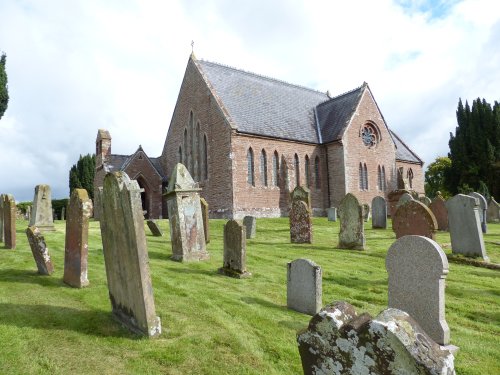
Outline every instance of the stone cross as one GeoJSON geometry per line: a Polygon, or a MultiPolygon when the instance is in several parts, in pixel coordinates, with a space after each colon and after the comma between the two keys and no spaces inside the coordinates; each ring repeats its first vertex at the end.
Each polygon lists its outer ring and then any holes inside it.
{"type": "Polygon", "coordinates": [[[305,314],[314,315],[322,308],[322,274],[321,267],[316,264],[312,261],[307,259],[297,259],[287,264],[287,307],[294,310],[305,314]]]}
{"type": "Polygon", "coordinates": [[[34,259],[36,263],[39,274],[44,275],[51,275],[54,271],[54,267],[49,254],[48,249],[43,236],[37,227],[31,226],[26,229],[26,233],[34,259]]]}
{"type": "Polygon", "coordinates": [[[487,214],[488,204],[484,196],[479,193],[475,192],[473,192],[468,195],[470,196],[478,199],[479,203],[478,211],[481,225],[481,228],[483,233],[487,233],[487,223],[486,218],[487,214]]]}
{"type": "Polygon", "coordinates": [[[290,237],[292,243],[312,243],[313,239],[313,234],[311,212],[309,208],[306,203],[302,200],[292,201],[292,207],[289,215],[290,231],[290,237]]]}
{"type": "Polygon", "coordinates": [[[372,228],[378,228],[387,229],[387,203],[384,197],[380,196],[377,196],[372,199],[372,228]]]}
{"type": "Polygon", "coordinates": [[[246,237],[247,239],[251,239],[256,237],[256,217],[252,216],[245,216],[243,219],[243,224],[246,228],[246,237]]]}
{"type": "Polygon", "coordinates": [[[340,227],[338,248],[345,249],[350,249],[365,250],[364,220],[363,217],[363,209],[356,197],[353,194],[349,193],[344,196],[341,202],[339,208],[340,227]]]}
{"type": "Polygon", "coordinates": [[[35,186],[35,193],[33,203],[32,213],[30,221],[28,226],[35,226],[42,232],[51,231],[55,231],[51,197],[51,189],[49,185],[42,185],[44,184],[35,186]]]}
{"type": "Polygon", "coordinates": [[[161,332],[160,318],[156,316],[154,298],[149,266],[149,262],[141,200],[140,189],[137,180],[131,180],[125,172],[115,172],[105,175],[103,186],[101,218],[100,222],[107,281],[113,314],[118,320],[133,332],[151,337],[158,337],[161,332]]]}
{"type": "Polygon", "coordinates": [[[6,249],[16,249],[16,215],[17,209],[14,197],[10,194],[4,194],[3,205],[3,223],[4,241],[4,245],[6,249]]]}
{"type": "Polygon", "coordinates": [[[433,200],[429,206],[430,209],[433,213],[436,219],[437,225],[437,229],[441,231],[448,231],[448,212],[446,208],[446,202],[442,197],[438,195],[433,200]]]}
{"type": "Polygon", "coordinates": [[[431,239],[435,239],[435,233],[437,229],[437,223],[435,217],[427,206],[420,202],[413,199],[399,206],[392,220],[393,230],[396,234],[396,238],[400,238],[407,235],[419,235],[427,237],[431,239]]]}
{"type": "Polygon", "coordinates": [[[493,196],[491,196],[488,202],[487,218],[487,222],[493,223],[494,222],[500,222],[500,206],[495,200],[493,196]]]}
{"type": "Polygon", "coordinates": [[[245,225],[235,220],[229,220],[224,227],[224,253],[223,267],[218,270],[219,273],[236,278],[245,278],[251,275],[246,269],[246,230],[245,225]]]}
{"type": "Polygon", "coordinates": [[[153,236],[158,237],[164,236],[163,235],[163,233],[157,222],[153,220],[150,219],[146,221],[148,227],[153,235],[153,236]]]}
{"type": "Polygon", "coordinates": [[[337,209],[335,207],[331,207],[327,209],[327,213],[328,221],[332,221],[335,222],[337,221],[337,209]]]}
{"type": "Polygon", "coordinates": [[[92,215],[92,202],[85,189],[74,189],[71,194],[68,209],[68,216],[66,222],[65,257],[64,260],[64,272],[63,281],[67,284],[73,287],[80,288],[87,286],[89,284],[88,277],[88,241],[89,219],[92,215]]]}
{"type": "Polygon", "coordinates": [[[209,206],[207,202],[204,198],[201,197],[200,200],[202,215],[203,225],[205,237],[205,242],[208,244],[210,242],[209,221],[209,206]]]}

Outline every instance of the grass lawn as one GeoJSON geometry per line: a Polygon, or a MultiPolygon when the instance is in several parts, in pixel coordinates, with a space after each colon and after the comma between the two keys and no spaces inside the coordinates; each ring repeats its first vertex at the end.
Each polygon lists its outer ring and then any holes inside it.
{"type": "MultiPolygon", "coordinates": [[[[154,237],[146,229],[157,316],[161,316],[163,332],[159,339],[149,340],[134,336],[112,319],[98,222],[91,222],[89,237],[89,288],[73,290],[62,282],[64,259],[64,222],[56,221],[56,232],[46,234],[45,238],[56,269],[52,276],[39,276],[25,235],[26,221],[17,222],[17,250],[6,250],[0,243],[0,374],[300,374],[302,370],[296,342],[296,332],[307,325],[311,317],[286,309],[286,262],[299,258],[310,258],[323,268],[323,305],[336,300],[346,300],[362,312],[366,311],[376,316],[387,305],[387,274],[385,268],[385,253],[396,237],[391,230],[371,230],[371,222],[366,224],[367,251],[336,250],[339,223],[328,222],[326,218],[314,218],[314,245],[289,244],[288,218],[278,219],[259,219],[257,223],[257,238],[247,241],[247,266],[252,275],[249,279],[234,279],[217,274],[217,270],[222,264],[222,236],[224,220],[210,220],[211,241],[208,247],[211,260],[197,263],[179,263],[170,260],[171,248],[167,220],[161,220],[160,225],[165,233],[165,237],[154,237]]],[[[454,363],[458,374],[500,374],[500,271],[450,263],[450,271],[446,281],[446,318],[451,330],[451,342],[461,348],[454,363]]],[[[487,252],[492,262],[500,264],[500,224],[489,224],[485,240],[487,252]]],[[[438,233],[437,242],[442,245],[450,244],[449,233],[438,233]]],[[[449,253],[449,246],[443,248],[449,253]]]]}

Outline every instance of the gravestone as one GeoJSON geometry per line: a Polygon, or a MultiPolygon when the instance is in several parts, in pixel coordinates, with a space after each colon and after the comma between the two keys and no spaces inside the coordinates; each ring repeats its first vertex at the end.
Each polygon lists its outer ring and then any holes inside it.
{"type": "Polygon", "coordinates": [[[327,213],[328,221],[332,221],[335,222],[337,221],[337,209],[335,207],[331,207],[327,209],[327,213]]]}
{"type": "Polygon", "coordinates": [[[57,221],[57,217],[55,209],[52,209],[52,215],[53,223],[56,219],[57,221]]]}
{"type": "Polygon", "coordinates": [[[4,242],[4,215],[3,204],[5,194],[0,194],[0,242],[4,242]]]}
{"type": "Polygon", "coordinates": [[[383,375],[432,375],[455,375],[453,353],[434,342],[414,319],[404,311],[390,308],[383,311],[374,319],[367,313],[358,315],[353,306],[342,300],[324,308],[310,319],[308,328],[298,332],[297,339],[304,375],[351,375],[383,375]]]}
{"type": "Polygon", "coordinates": [[[17,209],[14,197],[10,194],[4,194],[3,205],[3,221],[4,243],[4,247],[7,249],[16,249],[16,215],[17,209]]]}
{"type": "Polygon", "coordinates": [[[418,198],[419,201],[424,204],[428,207],[430,206],[431,202],[432,202],[430,198],[426,196],[422,196],[418,198]]]}
{"type": "Polygon", "coordinates": [[[246,269],[246,229],[243,224],[235,220],[229,220],[224,227],[224,242],[223,263],[223,267],[218,270],[219,273],[232,277],[239,278],[245,278],[251,275],[246,269]]]}
{"type": "Polygon", "coordinates": [[[55,231],[51,197],[51,189],[49,185],[42,185],[44,184],[35,186],[35,193],[33,203],[32,213],[30,221],[28,226],[35,226],[42,232],[51,231],[55,231]]]}
{"type": "Polygon", "coordinates": [[[96,221],[100,220],[102,209],[102,194],[103,188],[101,187],[97,187],[94,191],[93,217],[96,221]]]}
{"type": "Polygon", "coordinates": [[[209,254],[206,250],[206,245],[205,238],[199,193],[199,189],[186,168],[182,163],[176,164],[170,177],[166,195],[170,225],[170,231],[172,247],[172,259],[178,261],[192,261],[205,260],[209,258],[209,254]]]}
{"type": "Polygon", "coordinates": [[[437,229],[437,223],[435,217],[427,206],[420,202],[412,199],[412,200],[405,203],[399,206],[392,220],[393,231],[395,232],[397,239],[407,235],[419,235],[427,237],[434,240],[435,238],[435,233],[437,229]]]}
{"type": "Polygon", "coordinates": [[[66,210],[64,206],[63,206],[61,210],[61,220],[65,220],[66,218],[66,212],[65,212],[66,210]]]}
{"type": "Polygon", "coordinates": [[[140,188],[136,180],[131,180],[125,172],[115,172],[106,174],[103,185],[101,219],[100,222],[104,256],[109,294],[114,317],[133,332],[151,337],[159,336],[161,332],[160,318],[156,316],[152,284],[150,275],[148,254],[142,210],[140,188]]]}
{"type": "Polygon", "coordinates": [[[405,204],[409,202],[414,200],[414,199],[411,194],[407,193],[403,193],[405,194],[402,194],[398,202],[397,203],[396,208],[396,212],[400,206],[405,204]]]}
{"type": "Polygon", "coordinates": [[[365,222],[368,222],[370,218],[370,206],[368,204],[364,203],[363,205],[362,203],[363,213],[363,218],[365,222]]]}
{"type": "Polygon", "coordinates": [[[380,196],[377,196],[372,199],[372,228],[378,228],[387,229],[387,203],[384,197],[380,196]]]}
{"type": "Polygon", "coordinates": [[[31,226],[26,229],[26,233],[34,259],[36,263],[39,274],[44,275],[50,275],[54,272],[54,268],[43,236],[37,227],[31,226]]]}
{"type": "Polygon", "coordinates": [[[26,209],[26,217],[28,221],[28,223],[31,219],[31,208],[32,208],[31,206],[27,206],[26,209]]]}
{"type": "Polygon", "coordinates": [[[396,210],[398,202],[402,195],[406,193],[410,194],[410,190],[400,189],[389,192],[387,198],[389,213],[392,218],[396,210]]]}
{"type": "Polygon", "coordinates": [[[388,307],[400,309],[410,314],[433,340],[441,345],[448,345],[450,341],[450,333],[448,325],[445,319],[445,279],[449,270],[448,261],[446,255],[438,244],[434,241],[422,236],[405,236],[392,244],[387,253],[386,260],[386,267],[388,274],[388,307]]]}
{"type": "Polygon", "coordinates": [[[163,233],[157,222],[153,220],[147,220],[147,225],[151,232],[153,236],[158,237],[164,236],[163,235],[163,233]]]}
{"type": "Polygon", "coordinates": [[[457,194],[446,202],[446,207],[448,211],[448,220],[452,251],[453,253],[473,257],[481,257],[488,262],[489,259],[486,253],[479,215],[479,203],[477,199],[473,197],[461,194],[457,194]]]}
{"type": "Polygon", "coordinates": [[[292,206],[289,217],[290,229],[290,237],[292,243],[312,243],[313,239],[313,234],[311,212],[309,208],[305,202],[301,200],[297,200],[292,202],[292,206]]]}
{"type": "Polygon", "coordinates": [[[201,208],[202,212],[203,228],[204,228],[205,242],[208,243],[210,242],[209,221],[209,206],[205,199],[201,197],[200,200],[201,208]]]}
{"type": "Polygon", "coordinates": [[[247,239],[251,239],[256,237],[256,217],[252,216],[245,216],[243,219],[243,225],[245,226],[246,230],[246,237],[247,239]]]}
{"type": "Polygon", "coordinates": [[[290,195],[291,200],[292,204],[295,201],[301,201],[305,202],[310,211],[312,212],[311,200],[310,191],[307,187],[300,186],[296,186],[290,195]]]}
{"type": "Polygon", "coordinates": [[[437,229],[441,231],[448,231],[448,213],[445,200],[441,196],[437,195],[433,200],[429,206],[430,210],[432,211],[436,219],[437,225],[437,229]]]}
{"type": "Polygon", "coordinates": [[[316,264],[312,261],[307,259],[297,259],[287,264],[287,307],[294,310],[305,314],[314,315],[322,308],[322,272],[321,267],[316,264]]]}
{"type": "Polygon", "coordinates": [[[67,284],[73,287],[80,288],[87,286],[89,284],[88,277],[88,241],[89,219],[92,215],[92,202],[85,189],[74,189],[71,194],[68,209],[68,217],[66,221],[65,255],[64,262],[64,272],[63,281],[67,284]]]}
{"type": "Polygon", "coordinates": [[[468,195],[478,199],[479,203],[478,211],[481,225],[481,228],[483,233],[487,233],[487,224],[486,220],[488,205],[486,200],[484,196],[479,193],[475,192],[473,192],[468,195]]]}
{"type": "Polygon", "coordinates": [[[495,200],[493,196],[491,196],[488,202],[487,217],[487,222],[492,223],[496,222],[500,222],[500,206],[495,200]]]}
{"type": "Polygon", "coordinates": [[[349,193],[344,196],[339,207],[339,212],[340,227],[338,248],[345,249],[350,249],[365,250],[364,222],[363,217],[362,207],[356,197],[353,194],[349,193]]]}

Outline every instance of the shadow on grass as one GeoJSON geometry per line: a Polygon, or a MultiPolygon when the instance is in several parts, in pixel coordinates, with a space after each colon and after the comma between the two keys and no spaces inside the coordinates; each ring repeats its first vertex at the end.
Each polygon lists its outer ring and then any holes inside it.
{"type": "Polygon", "coordinates": [[[242,297],[241,299],[244,303],[251,304],[257,304],[267,308],[277,309],[283,311],[287,310],[287,307],[270,302],[260,298],[252,297],[242,297]]]}
{"type": "Polygon", "coordinates": [[[59,287],[67,285],[58,277],[49,276],[40,274],[35,270],[6,269],[0,269],[0,280],[9,282],[30,283],[41,285],[45,287],[59,287]]]}
{"type": "MultiPolygon", "coordinates": [[[[171,272],[189,274],[209,275],[212,276],[223,276],[218,273],[217,270],[203,270],[199,269],[183,268],[173,268],[165,267],[162,269],[165,269],[171,272]]],[[[177,262],[173,260],[172,260],[169,258],[172,262],[177,262]]]]}
{"type": "Polygon", "coordinates": [[[163,253],[165,252],[148,251],[148,254],[149,258],[153,259],[162,260],[171,260],[171,254],[163,253]]]}

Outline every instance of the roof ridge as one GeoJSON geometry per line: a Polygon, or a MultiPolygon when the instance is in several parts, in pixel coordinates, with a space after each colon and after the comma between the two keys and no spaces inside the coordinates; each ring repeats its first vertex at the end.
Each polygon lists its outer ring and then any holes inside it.
{"type": "Polygon", "coordinates": [[[278,79],[270,76],[264,75],[241,69],[228,65],[202,59],[196,61],[219,66],[226,68],[246,74],[262,78],[279,83],[298,88],[326,96],[328,95],[324,92],[307,87],[302,85],[296,84],[291,83],[284,80],[278,79]]]}
{"type": "Polygon", "coordinates": [[[368,85],[365,80],[361,86],[355,88],[340,94],[336,96],[330,98],[323,102],[317,105],[320,106],[331,101],[355,92],[356,91],[368,86],[368,85]]]}
{"type": "MultiPolygon", "coordinates": [[[[410,148],[392,129],[389,129],[390,133],[395,137],[396,137],[401,144],[414,156],[421,162],[423,162],[423,159],[410,148]]],[[[396,147],[397,149],[397,146],[396,147]]]]}

